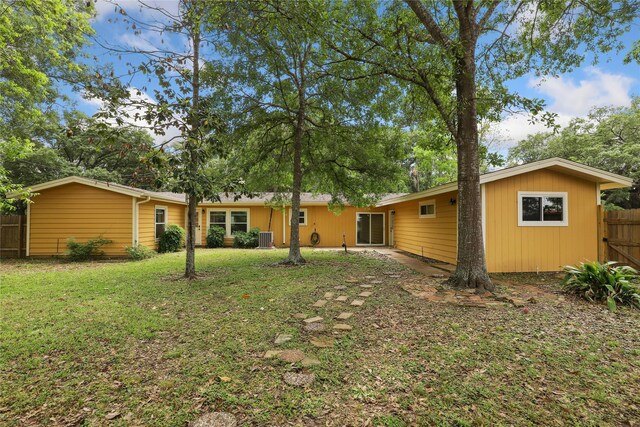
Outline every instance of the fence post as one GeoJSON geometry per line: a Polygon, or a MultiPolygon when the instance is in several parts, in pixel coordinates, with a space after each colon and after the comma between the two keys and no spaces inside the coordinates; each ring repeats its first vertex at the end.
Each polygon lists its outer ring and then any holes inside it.
{"type": "Polygon", "coordinates": [[[598,249],[598,257],[600,262],[606,262],[608,259],[608,246],[607,239],[608,235],[607,214],[604,210],[603,205],[599,205],[598,208],[598,249]]]}

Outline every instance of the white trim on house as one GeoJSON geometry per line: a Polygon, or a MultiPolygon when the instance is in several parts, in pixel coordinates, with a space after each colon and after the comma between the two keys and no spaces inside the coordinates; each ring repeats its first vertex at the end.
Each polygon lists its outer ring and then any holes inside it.
{"type": "MultiPolygon", "coordinates": [[[[356,246],[386,246],[386,217],[385,212],[373,212],[369,211],[369,212],[356,211],[355,219],[356,223],[355,228],[355,234],[356,234],[355,238],[356,246]],[[362,214],[371,215],[383,215],[382,233],[383,231],[383,243],[379,244],[365,243],[358,243],[357,228],[358,216],[362,214]]],[[[371,240],[371,220],[369,226],[370,230],[369,231],[369,240],[371,240]]]]}
{"type": "Polygon", "coordinates": [[[25,256],[28,257],[30,256],[30,234],[31,224],[30,226],[31,218],[30,210],[31,203],[27,203],[26,214],[27,225],[26,226],[26,243],[25,256]]]}
{"type": "Polygon", "coordinates": [[[225,212],[225,238],[232,238],[233,236],[231,233],[231,212],[246,212],[247,216],[247,231],[251,230],[250,219],[250,208],[232,208],[206,208],[206,221],[207,229],[207,233],[211,225],[210,218],[210,212],[225,212]]]}
{"type": "Polygon", "coordinates": [[[525,226],[526,227],[530,226],[537,227],[544,226],[542,227],[555,226],[568,226],[568,218],[569,214],[568,209],[568,192],[541,192],[519,191],[517,200],[518,206],[518,226],[521,227],[525,226]],[[541,221],[526,221],[522,219],[522,201],[523,197],[553,197],[557,198],[559,197],[563,198],[563,221],[544,221],[543,216],[541,205],[541,221]]]}
{"type": "MultiPolygon", "coordinates": [[[[308,224],[308,209],[306,208],[299,208],[299,211],[304,213],[304,222],[298,224],[301,226],[307,226],[308,224]]],[[[290,225],[292,225],[293,218],[292,217],[292,208],[289,208],[289,211],[290,225]]]]}
{"type": "MultiPolygon", "coordinates": [[[[418,210],[418,214],[419,218],[436,218],[436,200],[434,199],[429,199],[431,200],[427,200],[419,202],[418,210]],[[433,212],[432,214],[426,213],[427,214],[422,214],[422,207],[424,206],[428,206],[430,205],[434,206],[433,207],[433,212]]],[[[428,209],[427,207],[427,211],[428,213],[428,209]]]]}
{"type": "Polygon", "coordinates": [[[136,205],[136,198],[132,196],[132,214],[131,212],[132,218],[131,230],[132,234],[132,241],[131,246],[134,247],[136,246],[136,228],[137,226],[136,221],[137,214],[136,205]]]}
{"type": "MultiPolygon", "coordinates": [[[[147,196],[146,199],[138,201],[135,202],[135,211],[133,215],[134,221],[134,229],[135,227],[134,236],[134,245],[137,245],[139,242],[139,206],[142,204],[149,202],[151,198],[147,196]]],[[[154,223],[155,221],[155,210],[154,212],[154,223]]],[[[154,231],[154,236],[155,234],[155,229],[154,231]]]]}
{"type": "Polygon", "coordinates": [[[164,219],[165,230],[167,229],[166,228],[169,224],[169,210],[167,206],[159,205],[155,205],[154,208],[154,237],[155,241],[159,241],[159,236],[157,236],[157,225],[162,223],[157,222],[157,211],[160,210],[164,210],[165,214],[164,219]]]}
{"type": "MultiPolygon", "coordinates": [[[[633,180],[629,178],[560,158],[552,158],[482,174],[480,177],[480,184],[483,184],[534,171],[547,168],[554,170],[560,170],[565,173],[569,172],[577,177],[588,178],[594,182],[599,183],[602,190],[617,188],[629,187],[633,185],[633,180]]],[[[437,195],[452,191],[456,191],[458,188],[457,181],[452,183],[445,184],[423,191],[385,200],[377,204],[378,207],[394,204],[401,202],[415,200],[437,195]]]]}

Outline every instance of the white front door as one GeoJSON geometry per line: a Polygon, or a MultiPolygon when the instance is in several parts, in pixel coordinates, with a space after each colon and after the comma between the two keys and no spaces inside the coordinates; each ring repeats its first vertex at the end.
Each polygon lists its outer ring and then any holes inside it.
{"type": "Polygon", "coordinates": [[[200,246],[198,245],[202,245],[202,220],[201,213],[200,209],[197,209],[196,212],[195,231],[195,245],[200,246]]]}

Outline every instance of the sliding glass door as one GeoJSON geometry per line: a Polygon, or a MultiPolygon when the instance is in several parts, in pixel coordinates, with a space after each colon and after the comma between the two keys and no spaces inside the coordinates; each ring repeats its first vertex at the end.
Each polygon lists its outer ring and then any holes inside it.
{"type": "Polygon", "coordinates": [[[384,245],[385,240],[384,213],[357,213],[356,244],[361,245],[384,245]]]}

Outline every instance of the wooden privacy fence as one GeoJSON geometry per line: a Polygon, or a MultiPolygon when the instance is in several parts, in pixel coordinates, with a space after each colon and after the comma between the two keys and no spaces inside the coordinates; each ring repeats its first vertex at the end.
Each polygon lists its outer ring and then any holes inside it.
{"type": "Polygon", "coordinates": [[[23,215],[0,215],[0,258],[21,258],[26,256],[26,217],[23,215]]]}
{"type": "Polygon", "coordinates": [[[601,229],[602,237],[601,258],[604,260],[616,261],[640,269],[640,209],[601,212],[603,220],[601,229]]]}

